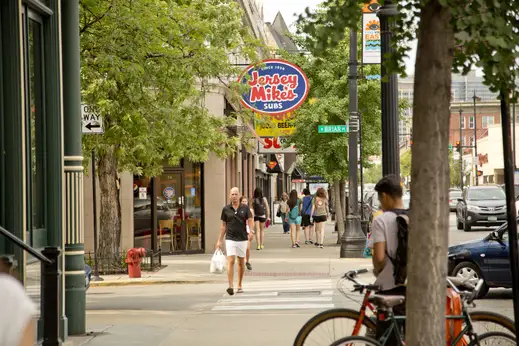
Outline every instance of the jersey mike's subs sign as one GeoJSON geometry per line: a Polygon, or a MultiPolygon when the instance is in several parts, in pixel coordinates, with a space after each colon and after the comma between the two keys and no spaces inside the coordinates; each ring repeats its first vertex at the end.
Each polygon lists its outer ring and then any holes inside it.
{"type": "Polygon", "coordinates": [[[264,60],[260,65],[251,65],[247,67],[239,78],[238,82],[249,86],[248,91],[242,95],[241,101],[244,106],[257,113],[268,115],[278,115],[292,112],[303,104],[308,94],[310,86],[308,79],[304,72],[298,66],[286,61],[277,59],[264,60]]]}

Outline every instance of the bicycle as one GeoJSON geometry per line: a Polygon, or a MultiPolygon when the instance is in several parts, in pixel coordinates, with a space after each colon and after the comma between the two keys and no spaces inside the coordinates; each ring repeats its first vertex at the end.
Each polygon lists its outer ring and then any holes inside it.
{"type": "MultiPolygon", "coordinates": [[[[338,289],[345,297],[361,304],[360,310],[356,310],[347,308],[337,308],[324,311],[314,316],[305,323],[297,335],[293,346],[318,345],[329,344],[345,336],[368,335],[374,335],[376,326],[376,311],[374,306],[370,303],[368,298],[375,292],[379,290],[379,286],[368,284],[363,284],[355,279],[360,274],[368,273],[367,269],[347,271],[338,283],[338,289]],[[350,298],[348,294],[342,286],[345,281],[349,281],[353,283],[353,292],[359,293],[364,296],[360,302],[350,298]],[[315,341],[315,336],[324,336],[325,341],[322,339],[315,341]],[[325,328],[330,321],[333,326],[325,328]]],[[[515,326],[512,320],[502,315],[493,312],[475,311],[470,311],[470,315],[473,325],[478,333],[482,334],[489,331],[502,331],[515,335],[515,326]],[[498,328],[498,330],[488,330],[485,326],[492,326],[498,328]]],[[[457,278],[450,278],[458,286],[466,285],[468,283],[457,278]]]]}
{"type": "MultiPolygon", "coordinates": [[[[405,296],[395,296],[373,295],[368,300],[378,308],[379,316],[379,320],[388,323],[388,327],[381,336],[377,339],[361,336],[348,336],[334,342],[330,346],[352,346],[357,342],[363,345],[382,346],[386,345],[389,339],[393,336],[396,343],[400,346],[405,346],[403,335],[401,332],[402,323],[406,320],[406,316],[395,316],[392,309],[396,306],[405,303],[405,296]]],[[[462,311],[461,315],[455,316],[445,316],[449,320],[463,320],[465,325],[461,330],[447,339],[448,345],[481,346],[481,341],[494,341],[497,339],[504,339],[514,345],[516,344],[515,337],[505,333],[487,333],[479,336],[474,332],[469,314],[466,305],[475,299],[484,283],[484,280],[479,280],[478,284],[472,292],[460,292],[456,286],[447,278],[449,285],[456,293],[464,297],[461,305],[462,311]]]]}

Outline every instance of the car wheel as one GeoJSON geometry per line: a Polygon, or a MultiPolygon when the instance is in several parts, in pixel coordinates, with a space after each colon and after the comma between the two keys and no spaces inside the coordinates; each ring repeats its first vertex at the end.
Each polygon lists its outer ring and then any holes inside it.
{"type": "Polygon", "coordinates": [[[463,228],[464,232],[470,232],[471,230],[471,226],[467,224],[469,223],[466,222],[466,219],[465,222],[463,224],[463,228]]]}
{"type": "Polygon", "coordinates": [[[463,230],[463,224],[458,218],[457,220],[457,229],[459,230],[463,230]]]}
{"type": "MultiPolygon", "coordinates": [[[[458,277],[462,279],[467,280],[474,285],[478,284],[477,283],[482,277],[481,273],[478,267],[474,263],[470,262],[461,262],[453,269],[452,276],[458,277]]],[[[477,297],[478,298],[482,298],[488,293],[489,289],[488,284],[484,283],[477,297]]]]}

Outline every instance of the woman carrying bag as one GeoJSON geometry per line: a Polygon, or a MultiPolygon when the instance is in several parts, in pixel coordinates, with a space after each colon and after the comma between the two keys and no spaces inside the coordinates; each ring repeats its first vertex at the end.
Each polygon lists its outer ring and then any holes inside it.
{"type": "Polygon", "coordinates": [[[298,248],[300,247],[299,243],[300,227],[302,219],[301,214],[301,205],[302,207],[301,201],[298,197],[298,194],[296,190],[292,190],[287,204],[290,210],[288,214],[288,223],[290,226],[291,238],[292,244],[292,248],[298,248]]]}

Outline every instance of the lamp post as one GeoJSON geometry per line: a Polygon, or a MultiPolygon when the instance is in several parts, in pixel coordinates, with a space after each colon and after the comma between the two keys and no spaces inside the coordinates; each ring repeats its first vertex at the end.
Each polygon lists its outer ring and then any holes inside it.
{"type": "MultiPolygon", "coordinates": [[[[399,136],[398,90],[398,78],[395,73],[387,74],[387,69],[382,60],[381,71],[382,77],[387,77],[387,82],[382,78],[381,85],[381,99],[382,121],[382,162],[383,176],[390,175],[395,175],[400,178],[399,136]]],[[[381,41],[381,55],[383,59],[388,53],[392,53],[391,41],[393,36],[391,18],[398,14],[397,5],[390,0],[386,0],[377,13],[380,19],[381,41]]]]}
{"type": "Polygon", "coordinates": [[[474,127],[474,152],[475,172],[475,185],[478,186],[479,184],[478,170],[477,145],[477,124],[476,105],[476,101],[481,101],[481,99],[480,98],[476,96],[475,89],[474,91],[473,99],[474,127]]]}
{"type": "Polygon", "coordinates": [[[460,104],[459,115],[459,122],[460,134],[459,132],[460,138],[459,156],[460,176],[460,187],[463,192],[464,181],[463,183],[463,180],[464,175],[463,172],[463,159],[462,155],[463,151],[463,138],[462,140],[463,135],[462,131],[463,119],[463,110],[460,104]]]}

